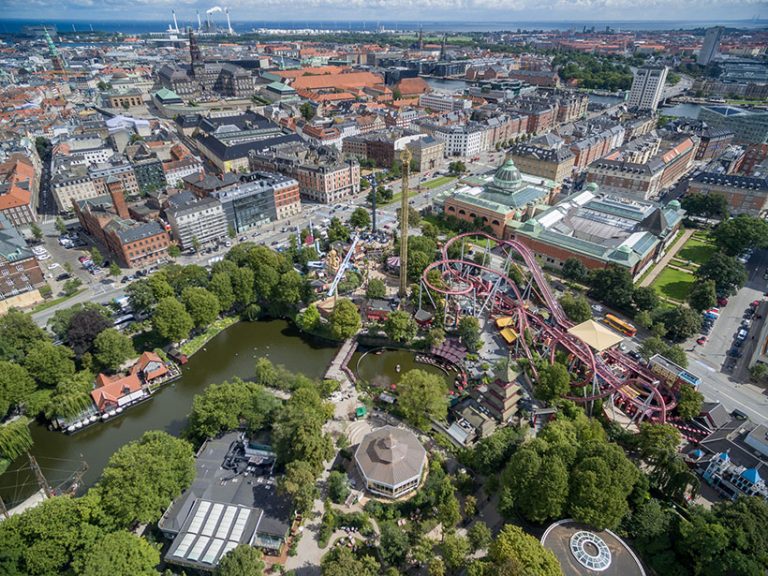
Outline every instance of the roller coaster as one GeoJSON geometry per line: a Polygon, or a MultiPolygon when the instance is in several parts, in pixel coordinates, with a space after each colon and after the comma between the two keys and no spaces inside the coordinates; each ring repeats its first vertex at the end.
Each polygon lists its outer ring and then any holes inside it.
{"type": "Polygon", "coordinates": [[[534,353],[554,363],[557,350],[567,353],[570,373],[576,375],[571,381],[571,391],[567,398],[579,403],[590,404],[599,399],[608,398],[635,421],[649,420],[663,423],[677,403],[675,391],[649,370],[618,350],[610,349],[601,354],[596,352],[584,341],[568,332],[573,325],[566,316],[547,281],[543,271],[528,247],[515,240],[499,240],[483,232],[469,232],[450,238],[442,247],[442,257],[425,268],[421,278],[421,287],[435,305],[432,293],[445,298],[444,310],[446,325],[456,322],[462,314],[478,317],[508,316],[518,335],[514,343],[514,356],[527,358],[534,380],[539,378],[534,353]],[[464,258],[465,241],[470,238],[485,241],[486,248],[481,263],[464,258]],[[521,273],[524,285],[519,285],[510,275],[510,267],[518,266],[515,260],[522,260],[530,274],[521,273]],[[503,263],[501,268],[492,267],[491,242],[497,244],[503,263]],[[458,242],[461,247],[459,257],[449,258],[452,246],[458,242]]]}

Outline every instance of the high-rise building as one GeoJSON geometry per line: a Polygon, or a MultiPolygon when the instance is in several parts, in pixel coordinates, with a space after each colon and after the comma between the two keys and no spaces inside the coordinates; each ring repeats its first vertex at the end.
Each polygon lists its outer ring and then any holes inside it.
{"type": "Polygon", "coordinates": [[[644,110],[656,110],[662,94],[667,76],[668,69],[664,66],[654,67],[649,66],[638,68],[635,74],[628,101],[628,106],[644,110]]]}
{"type": "Polygon", "coordinates": [[[707,65],[714,59],[718,52],[718,51],[724,28],[719,26],[707,29],[702,46],[698,54],[697,63],[701,65],[707,65]]]}

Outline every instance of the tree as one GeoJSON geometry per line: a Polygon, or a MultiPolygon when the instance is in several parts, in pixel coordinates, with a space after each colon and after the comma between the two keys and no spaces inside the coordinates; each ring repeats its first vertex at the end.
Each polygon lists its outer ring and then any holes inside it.
{"type": "Polygon", "coordinates": [[[204,288],[198,287],[186,287],[181,294],[181,299],[196,328],[202,328],[208,326],[217,318],[220,311],[220,305],[218,300],[215,295],[204,288]]]}
{"type": "Polygon", "coordinates": [[[251,269],[244,267],[240,267],[231,272],[231,277],[233,293],[235,300],[235,306],[240,309],[243,309],[253,302],[255,297],[254,285],[255,279],[255,274],[251,269]]]}
{"type": "Polygon", "coordinates": [[[29,428],[31,421],[29,418],[19,417],[3,424],[0,428],[0,458],[9,461],[14,460],[26,452],[33,446],[33,442],[29,428]]]}
{"type": "Polygon", "coordinates": [[[445,564],[440,557],[433,557],[428,564],[428,576],[445,576],[445,564]]]}
{"type": "Polygon", "coordinates": [[[666,458],[673,456],[678,450],[681,440],[680,432],[673,426],[666,424],[660,424],[645,422],[640,424],[640,432],[637,437],[638,443],[638,449],[641,457],[650,463],[654,463],[666,458]]]}
{"type": "Polygon", "coordinates": [[[151,289],[156,302],[158,302],[164,298],[171,297],[175,295],[174,289],[169,282],[165,274],[156,273],[147,278],[147,281],[151,289]]]}
{"type": "Polygon", "coordinates": [[[350,492],[347,475],[341,472],[333,470],[329,475],[327,480],[329,496],[333,502],[340,504],[345,501],[350,492]]]}
{"type": "Polygon", "coordinates": [[[262,576],[265,565],[262,559],[262,555],[261,551],[254,547],[247,544],[240,544],[222,557],[215,572],[216,576],[262,576]]]}
{"type": "Polygon", "coordinates": [[[473,517],[477,514],[477,501],[476,497],[470,494],[465,498],[463,507],[464,511],[464,515],[467,521],[473,517]]]}
{"type": "Polygon", "coordinates": [[[48,335],[33,321],[31,316],[16,309],[12,308],[0,317],[0,359],[17,362],[21,362],[32,345],[48,339],[48,335]]]}
{"type": "Polygon", "coordinates": [[[305,121],[309,122],[315,115],[315,110],[310,102],[304,102],[299,109],[300,113],[305,121]]]}
{"type": "Polygon", "coordinates": [[[145,314],[152,310],[156,301],[152,287],[147,279],[143,279],[133,282],[126,287],[125,291],[132,309],[139,314],[145,314]]]}
{"type": "Polygon", "coordinates": [[[108,328],[100,333],[96,338],[94,342],[94,357],[101,367],[109,371],[115,371],[129,359],[136,355],[131,338],[123,334],[114,328],[108,328]]]}
{"type": "Polygon", "coordinates": [[[235,302],[235,298],[230,275],[225,272],[219,272],[213,274],[209,283],[208,290],[218,299],[221,310],[226,312],[232,308],[235,302]]]}
{"type": "Polygon", "coordinates": [[[303,461],[310,465],[315,475],[319,474],[325,463],[334,453],[332,440],[323,430],[325,423],[333,414],[333,406],[323,401],[316,387],[302,386],[295,390],[280,412],[273,426],[272,439],[279,463],[285,464],[295,461],[303,461]]]}
{"type": "Polygon", "coordinates": [[[66,234],[68,230],[66,225],[63,219],[59,216],[57,216],[55,220],[55,227],[58,232],[62,235],[66,234]]]}
{"type": "Polygon", "coordinates": [[[570,375],[566,366],[556,362],[539,370],[538,377],[538,381],[535,385],[535,393],[537,397],[543,400],[550,401],[562,397],[570,391],[570,375]]]}
{"type": "Polygon", "coordinates": [[[119,527],[130,527],[134,522],[151,523],[158,520],[172,500],[190,486],[195,476],[194,456],[191,444],[161,431],[147,431],[139,439],[125,445],[112,455],[103,472],[97,488],[104,509],[113,524],[119,527]]]}
{"type": "Polygon", "coordinates": [[[391,566],[399,566],[404,562],[410,547],[408,536],[403,529],[393,522],[389,521],[380,524],[381,533],[379,549],[382,560],[387,564],[391,566]]]}
{"type": "Polygon", "coordinates": [[[41,386],[49,388],[54,388],[58,382],[75,374],[75,365],[72,359],[72,351],[64,346],[57,346],[49,341],[42,341],[30,346],[23,364],[30,376],[41,386]]]}
{"type": "Polygon", "coordinates": [[[359,311],[355,305],[348,299],[339,299],[336,303],[330,318],[331,333],[336,340],[345,340],[353,336],[360,330],[361,322],[359,311]]]}
{"type": "Polygon", "coordinates": [[[463,162],[459,161],[454,161],[449,164],[449,173],[455,176],[459,176],[465,172],[466,172],[466,166],[463,162]]]}
{"type": "Polygon", "coordinates": [[[562,576],[560,565],[554,553],[542,546],[539,540],[527,534],[519,527],[512,525],[506,525],[499,534],[489,550],[489,558],[497,574],[520,574],[542,576],[562,576]],[[518,571],[503,571],[505,567],[511,566],[518,567],[518,571]]]}
{"type": "Polygon", "coordinates": [[[388,337],[393,341],[403,343],[411,341],[415,336],[418,328],[412,316],[406,311],[398,310],[390,313],[387,318],[384,325],[384,329],[388,337]]]}
{"type": "Polygon", "coordinates": [[[398,386],[398,404],[406,419],[415,426],[422,429],[427,429],[431,419],[444,420],[447,414],[447,398],[448,390],[444,378],[435,374],[430,374],[422,370],[415,369],[407,372],[402,378],[398,386]]]}
{"type": "Polygon", "coordinates": [[[173,297],[168,297],[163,299],[157,304],[152,317],[152,321],[153,329],[162,337],[173,342],[177,342],[188,337],[190,332],[194,326],[194,322],[192,318],[185,309],[184,305],[173,297]]]}
{"type": "Polygon", "coordinates": [[[230,381],[208,386],[203,393],[197,394],[194,398],[187,428],[188,437],[201,440],[218,435],[223,432],[237,429],[244,425],[249,432],[255,432],[271,425],[280,408],[280,401],[260,384],[253,382],[245,382],[236,377],[230,381]]]}
{"type": "Polygon", "coordinates": [[[747,273],[743,265],[734,257],[730,256],[723,252],[714,252],[707,261],[696,270],[695,275],[700,280],[714,280],[716,287],[717,295],[728,296],[734,294],[743,286],[747,278],[747,273]]]}
{"type": "Polygon", "coordinates": [[[376,278],[371,278],[368,282],[366,290],[366,296],[369,298],[376,298],[380,299],[386,297],[386,286],[384,282],[380,279],[376,278]]]}
{"type": "Polygon", "coordinates": [[[90,249],[90,254],[93,261],[97,266],[101,266],[104,261],[104,258],[98,247],[94,246],[90,249]]]}
{"type": "Polygon", "coordinates": [[[109,268],[109,272],[110,276],[115,277],[119,276],[120,275],[122,271],[120,267],[116,262],[112,262],[109,268]]]}
{"type": "Polygon", "coordinates": [[[99,306],[84,306],[71,316],[67,325],[65,339],[77,356],[80,356],[91,349],[97,336],[106,329],[112,327],[113,323],[106,308],[99,306]]]}
{"type": "Polygon", "coordinates": [[[463,316],[459,321],[457,331],[462,342],[470,352],[475,352],[481,347],[480,330],[479,323],[477,319],[471,316],[463,316]]]}
{"type": "Polygon", "coordinates": [[[563,265],[562,273],[565,278],[581,283],[586,283],[589,278],[589,269],[579,260],[575,258],[567,258],[563,265]]]}
{"type": "Polygon", "coordinates": [[[681,204],[689,215],[701,216],[708,219],[713,218],[724,220],[728,217],[728,200],[723,194],[715,193],[708,193],[706,194],[688,194],[682,199],[681,204]]]}
{"type": "Polygon", "coordinates": [[[371,218],[368,212],[365,208],[361,207],[357,207],[352,213],[349,219],[349,224],[357,228],[366,228],[371,225],[371,218]]]}
{"type": "Polygon", "coordinates": [[[644,287],[640,286],[634,288],[632,297],[635,308],[641,311],[651,311],[658,307],[660,302],[659,295],[653,287],[648,286],[644,287]]]}
{"type": "Polygon", "coordinates": [[[529,520],[538,523],[561,516],[568,498],[568,472],[562,459],[554,454],[539,454],[538,447],[527,445],[519,449],[511,458],[501,477],[502,490],[499,509],[508,517],[518,513],[529,520]]]}
{"type": "Polygon", "coordinates": [[[461,513],[459,503],[455,493],[455,489],[449,477],[444,476],[435,490],[436,518],[442,524],[443,532],[452,530],[461,519],[461,513]]]}
{"type": "Polygon", "coordinates": [[[299,329],[304,332],[312,332],[318,329],[321,323],[321,317],[316,305],[312,304],[304,310],[297,314],[295,321],[296,324],[299,329]]]}
{"type": "Polygon", "coordinates": [[[701,326],[701,316],[687,306],[680,306],[667,309],[658,315],[657,319],[663,323],[667,329],[667,337],[674,341],[679,341],[684,340],[697,333],[701,326]]]}
{"type": "Polygon", "coordinates": [[[62,291],[65,296],[71,296],[78,292],[79,289],[82,284],[82,282],[79,278],[75,277],[65,281],[62,287],[62,291]]]}
{"type": "Polygon", "coordinates": [[[43,232],[39,225],[36,223],[32,223],[30,226],[30,231],[31,231],[34,238],[38,242],[42,240],[43,236],[43,232]]]}
{"type": "Polygon", "coordinates": [[[679,389],[678,396],[677,414],[683,419],[687,420],[691,419],[699,415],[701,411],[703,400],[703,395],[690,385],[682,384],[679,389]]]}
{"type": "Polygon", "coordinates": [[[290,496],[298,514],[305,515],[312,511],[315,500],[319,494],[316,484],[315,474],[311,465],[306,462],[296,460],[287,464],[285,468],[285,474],[280,478],[279,489],[281,493],[290,496]]]}
{"type": "Polygon", "coordinates": [[[490,529],[485,522],[477,521],[468,529],[468,536],[471,547],[473,551],[483,550],[488,548],[492,541],[492,534],[490,529]]]}
{"type": "Polygon", "coordinates": [[[625,268],[616,266],[610,266],[604,269],[597,270],[592,273],[591,293],[594,298],[605,303],[609,303],[613,307],[624,310],[632,310],[634,290],[632,278],[630,274],[625,268]]]}
{"type": "Polygon", "coordinates": [[[441,345],[445,340],[445,333],[444,329],[438,326],[430,329],[426,337],[426,341],[429,347],[436,347],[441,345]]]}
{"type": "Polygon", "coordinates": [[[634,319],[636,324],[644,328],[648,329],[653,325],[653,321],[652,316],[650,312],[646,310],[640,310],[635,314],[634,319]]]}
{"type": "Polygon", "coordinates": [[[511,427],[503,427],[496,430],[493,434],[482,438],[476,443],[471,455],[471,466],[484,475],[492,475],[503,469],[521,441],[523,437],[519,431],[511,427]]]}
{"type": "Polygon", "coordinates": [[[758,362],[749,369],[750,380],[755,383],[762,383],[768,375],[768,366],[762,363],[758,362]]]}
{"type": "Polygon", "coordinates": [[[35,390],[35,382],[24,367],[14,363],[3,360],[0,360],[0,422],[5,416],[11,407],[20,406],[35,390]]]}
{"type": "Polygon", "coordinates": [[[381,573],[379,564],[373,557],[366,555],[358,557],[352,550],[345,546],[336,546],[331,551],[324,555],[321,561],[321,572],[322,576],[377,576],[381,573]]]}
{"type": "Polygon", "coordinates": [[[456,572],[460,571],[465,564],[467,559],[470,554],[471,548],[468,538],[452,533],[445,535],[441,546],[443,559],[446,565],[451,571],[456,572]]]}
{"type": "Polygon", "coordinates": [[[586,298],[582,295],[574,295],[569,292],[563,295],[560,300],[560,304],[566,315],[572,322],[579,323],[583,322],[592,318],[592,313],[590,305],[586,298]]]}
{"type": "Polygon", "coordinates": [[[180,257],[182,253],[181,249],[178,245],[174,244],[171,244],[168,248],[168,255],[172,258],[176,258],[180,257]]]}
{"type": "Polygon", "coordinates": [[[159,564],[160,558],[159,550],[145,539],[123,530],[106,534],[100,538],[84,557],[81,569],[77,570],[77,574],[84,576],[157,576],[156,566],[159,564]]]}
{"type": "Polygon", "coordinates": [[[768,246],[768,223],[761,218],[742,214],[720,223],[711,233],[716,245],[726,254],[732,256],[737,256],[750,248],[756,249],[768,246]]]}
{"type": "Polygon", "coordinates": [[[714,280],[709,279],[702,281],[696,282],[693,286],[688,296],[688,301],[692,309],[698,312],[706,310],[716,305],[717,301],[716,284],[714,280]]]}

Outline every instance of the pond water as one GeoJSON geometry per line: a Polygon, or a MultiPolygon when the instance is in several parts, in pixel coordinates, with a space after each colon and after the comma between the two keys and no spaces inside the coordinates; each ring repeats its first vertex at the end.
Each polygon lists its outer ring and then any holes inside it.
{"type": "MultiPolygon", "coordinates": [[[[181,378],[157,392],[151,400],[126,410],[120,417],[93,426],[74,435],[53,432],[40,425],[33,425],[31,431],[35,444],[31,452],[37,460],[50,484],[54,487],[68,478],[79,466],[79,461],[85,461],[89,467],[83,479],[86,487],[97,481],[110,456],[125,443],[137,439],[147,430],[162,430],[177,435],[183,430],[195,395],[204,391],[208,385],[237,377],[248,379],[254,377],[254,364],[262,355],[276,364],[284,364],[290,371],[300,372],[312,378],[321,378],[336,352],[336,347],[317,343],[304,339],[294,327],[282,320],[258,322],[241,322],[232,326],[214,338],[183,367],[181,378]]],[[[27,456],[22,456],[14,462],[0,478],[0,495],[9,507],[36,491],[38,487],[30,471],[27,456]]]]}
{"type": "Polygon", "coordinates": [[[392,383],[396,385],[407,372],[414,369],[420,369],[428,373],[441,376],[448,383],[452,382],[442,370],[433,365],[417,362],[415,353],[407,350],[385,350],[379,354],[374,350],[369,352],[355,352],[348,365],[353,372],[363,381],[382,390],[391,388],[392,383]],[[399,365],[400,371],[396,370],[399,365]]]}

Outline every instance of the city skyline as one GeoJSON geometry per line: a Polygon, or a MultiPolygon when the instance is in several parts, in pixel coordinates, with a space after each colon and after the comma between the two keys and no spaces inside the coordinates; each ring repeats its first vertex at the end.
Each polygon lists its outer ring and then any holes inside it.
{"type": "MultiPolygon", "coordinates": [[[[337,19],[352,22],[384,20],[393,22],[415,20],[458,22],[534,23],[571,21],[578,22],[669,22],[692,21],[713,23],[766,18],[768,3],[764,0],[713,0],[703,1],[679,0],[675,2],[615,0],[513,0],[429,0],[423,4],[410,0],[379,0],[373,3],[362,0],[265,0],[257,3],[253,0],[235,0],[220,5],[231,9],[233,21],[329,22],[337,19]]],[[[124,3],[113,0],[66,0],[62,2],[54,0],[3,0],[4,10],[3,20],[29,18],[32,11],[54,11],[55,18],[66,20],[86,20],[143,21],[166,20],[174,8],[181,19],[192,20],[198,11],[203,13],[217,4],[214,0],[153,1],[139,0],[128,10],[124,3]]]]}

